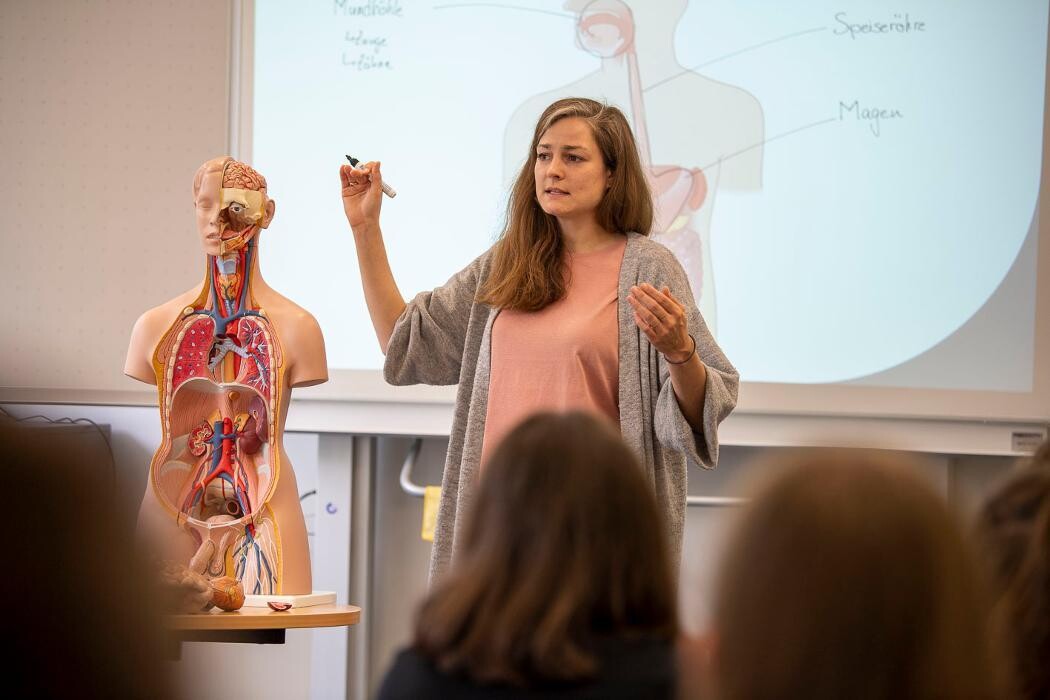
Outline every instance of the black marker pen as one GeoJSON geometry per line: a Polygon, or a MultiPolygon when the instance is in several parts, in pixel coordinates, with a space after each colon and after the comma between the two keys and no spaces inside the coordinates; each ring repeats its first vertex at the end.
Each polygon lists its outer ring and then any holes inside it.
{"type": "MultiPolygon", "coordinates": [[[[382,182],[382,190],[388,197],[392,198],[396,197],[397,193],[394,189],[385,182],[382,182]]],[[[345,155],[354,170],[363,170],[359,165],[359,160],[349,155],[345,155]]]]}

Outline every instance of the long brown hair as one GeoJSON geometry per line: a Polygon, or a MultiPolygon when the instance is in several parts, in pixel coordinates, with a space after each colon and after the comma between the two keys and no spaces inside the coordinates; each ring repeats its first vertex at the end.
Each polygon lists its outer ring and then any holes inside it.
{"type": "Polygon", "coordinates": [[[653,225],[653,201],[629,124],[620,109],[590,99],[566,98],[553,103],[543,113],[537,122],[528,155],[512,187],[508,203],[505,227],[494,251],[491,273],[479,293],[479,301],[494,307],[527,311],[539,310],[563,297],[567,286],[562,267],[563,243],[557,221],[540,207],[535,195],[535,167],[537,146],[543,134],[558,120],[575,117],[584,119],[591,128],[605,165],[611,172],[610,185],[596,211],[598,224],[607,231],[619,233],[635,232],[648,235],[653,225]]]}
{"type": "Polygon", "coordinates": [[[598,670],[591,644],[602,638],[636,635],[671,640],[676,633],[676,603],[664,528],[652,491],[632,453],[615,430],[584,413],[538,414],[515,428],[496,449],[484,471],[475,508],[469,519],[464,545],[452,570],[424,601],[416,626],[415,647],[445,672],[464,674],[478,683],[499,682],[524,685],[550,681],[588,678],[598,670]]]}
{"type": "Polygon", "coordinates": [[[1009,648],[1013,676],[1020,698],[1050,698],[1050,441],[1046,441],[1032,459],[1025,462],[988,498],[978,516],[978,537],[989,568],[996,597],[992,612],[992,625],[1000,640],[1009,648]]]}
{"type": "Polygon", "coordinates": [[[986,634],[986,602],[975,562],[945,502],[913,474],[916,467],[879,454],[845,451],[803,453],[784,461],[786,469],[761,491],[746,510],[730,543],[718,588],[715,616],[714,684],[717,697],[744,700],[755,698],[984,698],[1001,697],[1001,674],[986,634]]]}

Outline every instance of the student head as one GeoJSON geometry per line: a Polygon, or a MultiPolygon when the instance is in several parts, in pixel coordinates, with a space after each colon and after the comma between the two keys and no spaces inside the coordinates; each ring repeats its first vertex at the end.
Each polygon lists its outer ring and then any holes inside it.
{"type": "Polygon", "coordinates": [[[52,428],[17,428],[0,420],[0,488],[7,498],[3,511],[6,529],[2,594],[7,603],[6,627],[17,636],[4,653],[7,671],[3,682],[11,697],[89,697],[164,698],[170,696],[161,656],[160,622],[153,609],[152,581],[131,547],[133,539],[121,526],[110,460],[99,462],[81,437],[68,437],[69,431],[52,428]]]}
{"type": "Polygon", "coordinates": [[[535,128],[529,151],[510,193],[506,225],[496,250],[490,281],[482,291],[482,300],[495,307],[535,311],[562,297],[566,287],[561,272],[561,223],[592,221],[608,232],[648,234],[653,224],[653,201],[631,129],[623,113],[617,108],[584,98],[565,98],[550,105],[540,117],[535,128]]]}
{"type": "Polygon", "coordinates": [[[992,611],[992,628],[1008,648],[1015,684],[1022,698],[1050,697],[1050,440],[1047,440],[1032,459],[1026,461],[988,498],[979,514],[977,524],[982,553],[990,570],[994,600],[992,611]]]}
{"type": "Polygon", "coordinates": [[[729,543],[717,590],[714,617],[713,685],[717,697],[739,699],[783,697],[828,698],[998,698],[985,628],[985,608],[976,570],[956,523],[941,498],[915,476],[912,466],[872,453],[845,451],[803,453],[785,460],[784,470],[756,494],[745,510],[729,543]]]}
{"type": "Polygon", "coordinates": [[[523,422],[503,440],[486,466],[476,502],[454,568],[424,602],[417,625],[416,647],[446,672],[461,672],[477,682],[531,683],[586,678],[597,670],[590,646],[598,639],[633,635],[672,639],[676,632],[676,606],[664,529],[651,489],[634,457],[615,430],[590,415],[573,413],[565,415],[539,414],[523,422]]]}

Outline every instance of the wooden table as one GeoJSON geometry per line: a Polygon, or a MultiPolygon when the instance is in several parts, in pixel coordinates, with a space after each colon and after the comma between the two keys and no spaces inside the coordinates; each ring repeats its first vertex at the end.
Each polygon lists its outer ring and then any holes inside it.
{"type": "Polygon", "coordinates": [[[179,658],[182,642],[210,642],[276,644],[284,644],[286,629],[350,626],[359,623],[361,612],[360,607],[348,605],[320,605],[293,609],[283,612],[272,611],[269,607],[260,608],[245,607],[235,612],[225,612],[215,609],[206,613],[165,615],[165,626],[175,646],[175,658],[179,658]]]}

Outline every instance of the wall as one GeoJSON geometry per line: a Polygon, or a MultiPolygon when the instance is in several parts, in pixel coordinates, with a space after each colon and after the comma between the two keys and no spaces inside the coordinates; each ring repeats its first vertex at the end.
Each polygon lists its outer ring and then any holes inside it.
{"type": "Polygon", "coordinates": [[[122,375],[130,328],[142,312],[182,292],[202,277],[203,263],[196,235],[191,183],[197,166],[226,149],[228,3],[211,0],[52,2],[8,0],[0,4],[0,149],[5,158],[0,174],[0,211],[4,211],[0,290],[5,301],[4,331],[0,336],[0,387],[139,390],[138,384],[122,375]]]}

